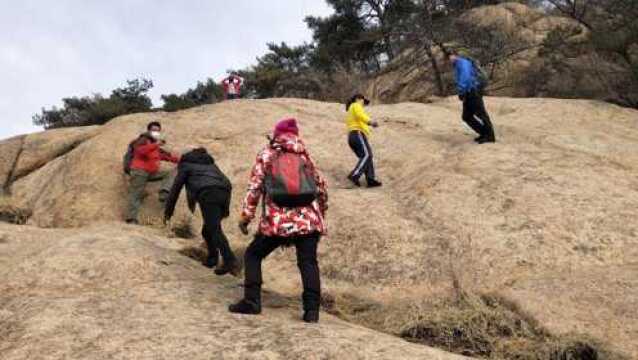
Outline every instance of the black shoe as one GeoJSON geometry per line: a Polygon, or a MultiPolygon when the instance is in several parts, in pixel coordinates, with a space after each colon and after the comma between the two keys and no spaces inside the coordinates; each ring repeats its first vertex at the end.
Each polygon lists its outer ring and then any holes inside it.
{"type": "Polygon", "coordinates": [[[317,310],[307,310],[306,312],[305,310],[303,317],[303,321],[307,322],[308,323],[317,323],[319,320],[319,311],[317,310]]]}
{"type": "Polygon", "coordinates": [[[261,314],[261,306],[254,302],[244,299],[243,299],[238,302],[234,304],[231,304],[228,308],[229,312],[233,313],[253,315],[261,314]]]}
{"type": "Polygon", "coordinates": [[[234,276],[238,277],[241,273],[241,267],[237,261],[226,263],[225,261],[224,264],[220,267],[215,269],[214,271],[216,275],[220,276],[225,275],[229,273],[234,276]]]}
{"type": "Polygon", "coordinates": [[[204,266],[208,268],[215,268],[218,264],[218,256],[216,255],[214,256],[208,256],[207,258],[203,263],[204,266]]]}
{"type": "Polygon", "coordinates": [[[161,190],[158,195],[158,198],[160,203],[165,203],[168,197],[169,193],[169,192],[165,190],[161,190]]]}
{"type": "Polygon", "coordinates": [[[477,137],[473,140],[478,143],[479,143],[485,138],[482,135],[477,137]]]}
{"type": "Polygon", "coordinates": [[[367,183],[367,187],[370,188],[381,187],[382,185],[382,183],[376,180],[368,180],[367,183]]]}
{"type": "Polygon", "coordinates": [[[495,143],[495,138],[493,137],[483,137],[485,138],[481,138],[478,140],[477,141],[478,144],[491,143],[495,143]]]}
{"type": "Polygon", "coordinates": [[[138,220],[136,219],[127,219],[125,220],[127,224],[132,224],[136,225],[139,224],[138,220]]]}
{"type": "Polygon", "coordinates": [[[361,185],[359,179],[355,179],[352,175],[349,175],[347,178],[349,181],[353,183],[356,187],[360,187],[361,185]]]}

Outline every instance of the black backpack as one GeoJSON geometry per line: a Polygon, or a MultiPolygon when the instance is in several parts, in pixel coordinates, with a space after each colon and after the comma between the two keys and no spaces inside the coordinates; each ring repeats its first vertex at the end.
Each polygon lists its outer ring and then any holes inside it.
{"type": "Polygon", "coordinates": [[[125,174],[130,175],[130,171],[131,169],[130,167],[133,159],[134,153],[134,149],[133,142],[128,145],[127,150],[124,155],[123,158],[123,170],[125,174]]]}
{"type": "Polygon", "coordinates": [[[489,75],[485,69],[481,66],[480,62],[474,59],[469,58],[469,59],[473,66],[476,76],[476,78],[478,82],[479,90],[483,91],[483,90],[489,86],[489,75]]]}

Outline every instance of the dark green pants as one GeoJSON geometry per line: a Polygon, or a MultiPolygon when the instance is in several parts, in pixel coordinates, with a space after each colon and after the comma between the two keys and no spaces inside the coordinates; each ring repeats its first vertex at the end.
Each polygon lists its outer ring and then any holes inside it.
{"type": "Polygon", "coordinates": [[[128,205],[126,217],[126,220],[137,220],[140,207],[141,207],[146,185],[149,182],[162,181],[160,192],[160,199],[164,194],[168,194],[170,192],[175,176],[175,170],[169,170],[161,171],[152,174],[142,170],[135,169],[131,169],[130,174],[128,193],[128,205]]]}

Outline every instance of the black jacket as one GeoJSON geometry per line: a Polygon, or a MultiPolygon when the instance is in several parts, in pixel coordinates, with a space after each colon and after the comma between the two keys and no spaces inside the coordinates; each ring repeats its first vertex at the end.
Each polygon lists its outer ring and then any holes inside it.
{"type": "Polygon", "coordinates": [[[226,204],[220,204],[224,206],[224,215],[228,216],[230,204],[230,194],[232,190],[232,184],[222,171],[216,165],[213,158],[202,149],[196,149],[182,156],[178,166],[178,172],[169,195],[166,201],[165,210],[165,217],[168,218],[172,217],[178,198],[183,187],[186,186],[189,210],[194,211],[197,200],[203,190],[208,189],[224,192],[228,195],[226,204]]]}

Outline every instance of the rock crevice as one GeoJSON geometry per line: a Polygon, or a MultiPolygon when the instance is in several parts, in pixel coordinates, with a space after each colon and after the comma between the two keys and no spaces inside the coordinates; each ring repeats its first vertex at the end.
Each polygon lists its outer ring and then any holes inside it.
{"type": "Polygon", "coordinates": [[[2,186],[2,190],[4,194],[10,195],[11,191],[11,185],[14,179],[14,174],[17,168],[20,157],[24,149],[24,145],[26,141],[27,135],[19,136],[19,142],[18,149],[12,162],[11,166],[6,174],[4,182],[2,186]]]}

